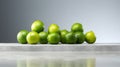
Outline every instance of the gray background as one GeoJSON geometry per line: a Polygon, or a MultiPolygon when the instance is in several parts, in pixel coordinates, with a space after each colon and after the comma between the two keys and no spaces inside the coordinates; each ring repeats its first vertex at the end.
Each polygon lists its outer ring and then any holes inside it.
{"type": "Polygon", "coordinates": [[[65,29],[70,30],[71,25],[75,22],[77,21],[83,24],[84,29],[84,33],[86,33],[88,31],[93,30],[95,33],[97,37],[97,39],[96,43],[120,43],[120,0],[0,0],[0,42],[9,42],[17,42],[16,37],[17,34],[20,30],[25,29],[26,29],[30,31],[30,27],[33,21],[37,19],[39,19],[43,21],[45,25],[45,30],[46,32],[48,27],[51,23],[55,23],[59,25],[61,29],[65,29]]]}

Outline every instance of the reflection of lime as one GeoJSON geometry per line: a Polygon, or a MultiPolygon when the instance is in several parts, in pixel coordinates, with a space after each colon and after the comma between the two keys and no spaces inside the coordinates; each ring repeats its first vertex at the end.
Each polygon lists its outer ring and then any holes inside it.
{"type": "Polygon", "coordinates": [[[40,32],[39,34],[40,40],[39,40],[41,44],[47,44],[48,43],[47,39],[48,33],[46,32],[40,32]]]}
{"type": "Polygon", "coordinates": [[[26,37],[28,33],[28,31],[26,30],[21,30],[17,35],[17,41],[22,44],[26,44],[27,43],[26,38],[26,37]]]}
{"type": "Polygon", "coordinates": [[[50,33],[47,38],[49,43],[52,44],[58,44],[60,41],[60,35],[57,33],[50,33]]]}
{"type": "Polygon", "coordinates": [[[71,31],[74,32],[79,32],[77,31],[82,32],[83,32],[82,24],[78,23],[74,23],[71,28],[71,31]]]}
{"type": "Polygon", "coordinates": [[[31,28],[31,30],[39,33],[40,32],[44,30],[44,25],[42,21],[40,20],[36,20],[32,23],[31,28]]]}
{"type": "Polygon", "coordinates": [[[37,44],[39,41],[39,34],[38,33],[33,31],[34,32],[29,32],[27,36],[27,42],[30,44],[37,44]]]}
{"type": "Polygon", "coordinates": [[[86,67],[96,67],[96,59],[91,57],[89,58],[87,58],[86,61],[86,67]]]}
{"type": "Polygon", "coordinates": [[[76,42],[76,38],[74,33],[72,32],[70,32],[65,35],[66,43],[71,44],[75,44],[76,42]]]}
{"type": "Polygon", "coordinates": [[[62,44],[66,43],[65,36],[68,32],[68,31],[64,29],[65,30],[61,30],[60,33],[61,39],[61,43],[64,43],[62,44]]]}
{"type": "Polygon", "coordinates": [[[59,33],[60,29],[59,31],[59,26],[56,24],[51,24],[48,29],[48,32],[51,33],[59,33]]]}
{"type": "Polygon", "coordinates": [[[75,34],[77,41],[78,44],[82,44],[84,42],[85,38],[84,34],[81,32],[76,32],[75,34]]]}
{"type": "Polygon", "coordinates": [[[96,41],[96,37],[93,31],[90,31],[85,34],[85,39],[87,43],[91,44],[95,42],[96,41]]]}
{"type": "Polygon", "coordinates": [[[16,67],[27,67],[26,59],[27,60],[25,57],[24,59],[22,58],[17,58],[16,63],[16,67]]]}

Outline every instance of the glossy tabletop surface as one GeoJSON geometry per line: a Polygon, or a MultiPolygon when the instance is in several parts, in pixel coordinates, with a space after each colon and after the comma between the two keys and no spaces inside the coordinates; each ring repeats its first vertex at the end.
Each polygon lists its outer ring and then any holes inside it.
{"type": "Polygon", "coordinates": [[[52,45],[48,44],[40,45],[42,44],[33,45],[25,44],[11,43],[0,43],[0,67],[119,67],[120,65],[120,47],[119,43],[105,44],[100,43],[98,44],[73,44],[75,45],[69,44],[64,44],[52,45]]]}

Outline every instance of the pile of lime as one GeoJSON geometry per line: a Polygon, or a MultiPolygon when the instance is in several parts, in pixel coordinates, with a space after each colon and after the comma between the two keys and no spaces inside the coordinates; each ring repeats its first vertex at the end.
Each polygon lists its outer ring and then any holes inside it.
{"type": "Polygon", "coordinates": [[[37,43],[44,44],[49,44],[47,43],[52,44],[56,44],[60,43],[65,44],[81,44],[85,42],[89,44],[91,44],[95,43],[96,39],[95,33],[92,31],[86,32],[86,34],[82,33],[84,32],[82,24],[78,22],[74,23],[71,27],[71,30],[69,31],[65,29],[61,30],[60,31],[60,27],[56,24],[52,24],[48,27],[48,31],[47,32],[45,31],[44,30],[45,27],[43,21],[39,20],[35,20],[32,24],[31,26],[31,30],[30,32],[26,30],[22,30],[18,32],[17,37],[17,39],[18,43],[25,44],[39,44],[37,43]]]}

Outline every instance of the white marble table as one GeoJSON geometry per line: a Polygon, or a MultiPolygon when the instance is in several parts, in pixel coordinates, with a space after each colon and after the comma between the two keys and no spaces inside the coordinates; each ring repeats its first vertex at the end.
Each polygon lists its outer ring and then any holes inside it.
{"type": "Polygon", "coordinates": [[[0,51],[85,51],[89,52],[93,51],[100,52],[106,52],[104,51],[111,52],[109,51],[114,52],[119,52],[120,50],[120,43],[101,43],[89,44],[83,43],[85,44],[57,44],[53,45],[49,44],[38,44],[34,45],[26,44],[12,43],[0,43],[0,51]]]}
{"type": "Polygon", "coordinates": [[[102,44],[104,43],[87,44],[86,43],[82,44],[60,44],[56,45],[44,44],[45,45],[41,44],[34,45],[26,44],[10,43],[0,43],[0,67],[46,67],[46,64],[49,67],[61,67],[63,66],[59,66],[60,63],[60,65],[64,65],[63,67],[118,67],[120,66],[120,44],[118,43],[110,43],[102,44]]]}

